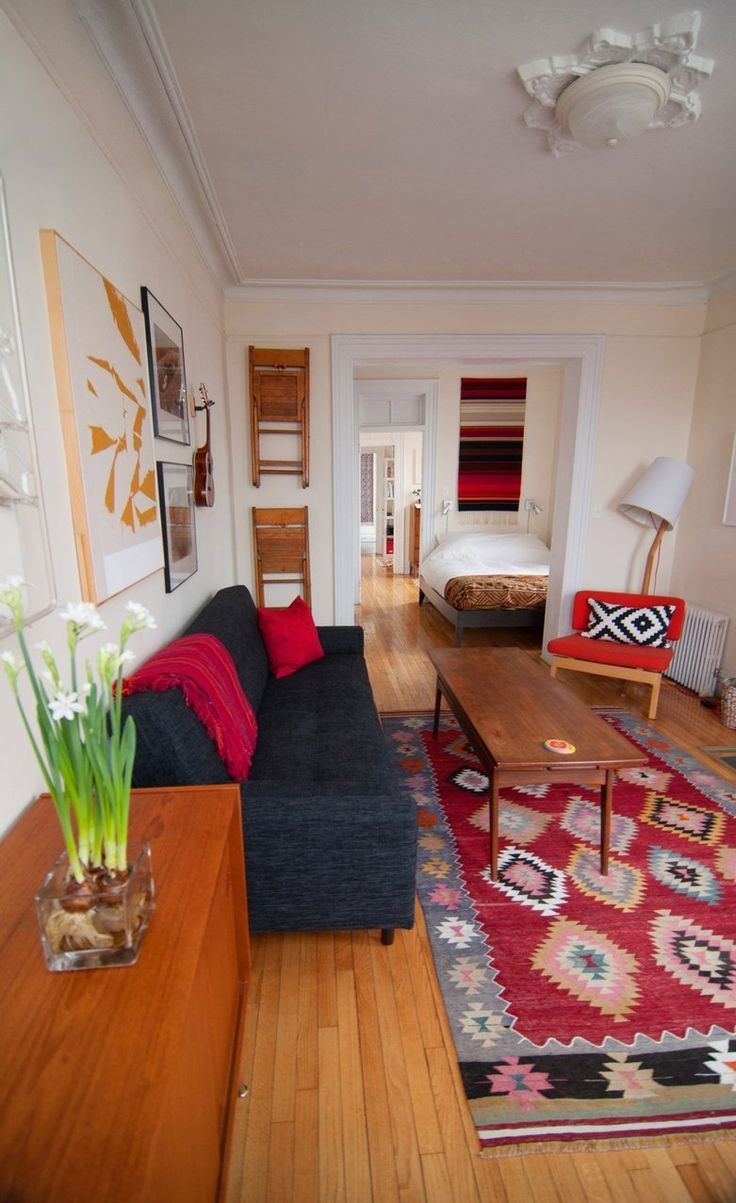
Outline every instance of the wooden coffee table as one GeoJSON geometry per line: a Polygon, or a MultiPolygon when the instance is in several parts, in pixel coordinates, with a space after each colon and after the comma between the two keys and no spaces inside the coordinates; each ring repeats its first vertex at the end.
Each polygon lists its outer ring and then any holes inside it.
{"type": "Polygon", "coordinates": [[[441,699],[443,695],[489,777],[490,875],[496,881],[498,850],[498,806],[500,789],[512,785],[566,783],[601,787],[601,873],[607,874],[614,776],[616,768],[644,766],[648,758],[586,706],[567,687],[551,677],[547,668],[519,648],[477,649],[433,649],[427,653],[438,675],[433,732],[437,736],[441,699]],[[544,748],[547,739],[562,739],[575,746],[573,754],[562,755],[544,748]]]}

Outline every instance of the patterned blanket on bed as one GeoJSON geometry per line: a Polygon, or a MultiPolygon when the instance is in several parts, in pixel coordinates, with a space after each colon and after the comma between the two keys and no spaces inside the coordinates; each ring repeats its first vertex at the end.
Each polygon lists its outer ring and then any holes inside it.
{"type": "Polygon", "coordinates": [[[510,610],[543,609],[546,601],[548,577],[537,575],[480,575],[476,576],[462,576],[451,578],[445,587],[445,599],[449,605],[458,610],[470,610],[487,609],[510,610]]]}

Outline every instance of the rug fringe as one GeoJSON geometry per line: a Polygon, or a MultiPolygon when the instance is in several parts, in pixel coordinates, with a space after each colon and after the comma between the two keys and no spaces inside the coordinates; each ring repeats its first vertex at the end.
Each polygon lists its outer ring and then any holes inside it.
{"type": "Polygon", "coordinates": [[[736,1129],[713,1129],[706,1132],[670,1134],[647,1137],[620,1137],[604,1139],[574,1139],[567,1141],[551,1141],[509,1144],[496,1147],[485,1147],[480,1149],[479,1156],[484,1159],[494,1159],[544,1153],[566,1153],[570,1154],[594,1152],[617,1151],[632,1149],[711,1143],[715,1140],[736,1140],[736,1129]]]}

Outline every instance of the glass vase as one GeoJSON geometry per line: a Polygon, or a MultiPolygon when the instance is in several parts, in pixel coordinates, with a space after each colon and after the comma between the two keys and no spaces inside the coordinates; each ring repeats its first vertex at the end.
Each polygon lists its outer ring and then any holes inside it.
{"type": "Polygon", "coordinates": [[[147,842],[139,843],[129,844],[129,869],[127,875],[120,880],[101,874],[92,874],[81,888],[69,875],[67,854],[63,853],[47,875],[35,898],[36,910],[47,968],[53,972],[132,965],[137,960],[142,939],[154,909],[154,889],[150,848],[147,842]]]}

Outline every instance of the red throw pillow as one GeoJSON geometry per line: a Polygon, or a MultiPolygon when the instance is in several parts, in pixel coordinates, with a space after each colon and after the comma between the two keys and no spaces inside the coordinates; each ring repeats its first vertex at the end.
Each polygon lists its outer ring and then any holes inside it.
{"type": "Polygon", "coordinates": [[[277,679],[292,674],[302,667],[323,657],[324,653],[311,612],[301,597],[297,596],[287,609],[259,608],[257,612],[259,628],[266,648],[271,672],[277,679]]]}

